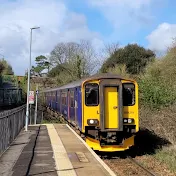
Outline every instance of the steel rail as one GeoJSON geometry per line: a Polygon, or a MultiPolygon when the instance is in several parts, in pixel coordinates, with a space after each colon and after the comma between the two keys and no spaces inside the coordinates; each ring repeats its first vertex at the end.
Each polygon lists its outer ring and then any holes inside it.
{"type": "Polygon", "coordinates": [[[157,175],[153,173],[149,170],[143,166],[138,162],[134,159],[132,157],[128,156],[127,158],[133,163],[135,164],[146,172],[152,176],[157,176],[157,175]]]}

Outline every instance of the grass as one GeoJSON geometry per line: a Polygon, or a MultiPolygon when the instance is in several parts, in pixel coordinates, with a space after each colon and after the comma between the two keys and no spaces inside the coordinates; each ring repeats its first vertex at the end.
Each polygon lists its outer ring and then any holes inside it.
{"type": "Polygon", "coordinates": [[[170,170],[175,173],[176,171],[176,148],[164,148],[162,149],[157,151],[155,155],[154,156],[156,159],[163,163],[167,165],[170,170]]]}

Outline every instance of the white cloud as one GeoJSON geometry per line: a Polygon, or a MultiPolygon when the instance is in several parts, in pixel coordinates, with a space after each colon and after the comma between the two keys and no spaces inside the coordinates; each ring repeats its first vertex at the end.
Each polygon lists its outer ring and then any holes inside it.
{"type": "Polygon", "coordinates": [[[85,16],[80,14],[74,13],[69,11],[62,0],[18,0],[14,2],[10,2],[0,0],[1,5],[0,8],[0,48],[4,51],[0,54],[3,54],[11,64],[14,69],[16,74],[24,74],[24,72],[28,66],[29,54],[30,28],[36,26],[40,26],[40,30],[34,30],[33,33],[32,56],[33,64],[35,56],[42,54],[48,54],[58,42],[63,41],[77,41],[81,39],[88,39],[94,41],[95,39],[99,40],[99,36],[97,33],[90,31],[87,25],[85,16]]]}
{"type": "Polygon", "coordinates": [[[172,39],[176,37],[176,24],[163,23],[159,25],[151,34],[147,36],[147,39],[149,43],[149,46],[147,46],[151,49],[161,52],[165,51],[167,48],[168,46],[169,48],[173,41],[174,40],[172,39]]]}
{"type": "Polygon", "coordinates": [[[90,3],[93,5],[105,7],[110,6],[121,6],[121,5],[137,9],[144,5],[146,5],[150,4],[151,0],[132,0],[134,1],[128,0],[90,0],[90,3]]]}
{"type": "MultiPolygon", "coordinates": [[[[87,0],[87,4],[88,2],[91,6],[96,8],[100,10],[104,15],[111,23],[115,29],[122,28],[125,26],[127,26],[131,28],[140,28],[141,26],[141,24],[148,24],[153,18],[150,14],[150,8],[154,0],[134,0],[133,1],[129,0],[87,0]]],[[[155,0],[156,1],[162,1],[160,0],[155,0]]]]}
{"type": "Polygon", "coordinates": [[[113,31],[109,36],[107,40],[110,41],[116,41],[116,40],[120,41],[125,39],[128,38],[130,43],[130,39],[134,40],[138,35],[138,33],[144,29],[145,30],[154,24],[155,20],[156,20],[156,16],[154,16],[154,13],[156,13],[158,9],[162,8],[163,5],[160,5],[165,3],[165,0],[85,0],[90,7],[95,9],[99,11],[105,18],[109,23],[107,24],[112,26],[113,31]]]}

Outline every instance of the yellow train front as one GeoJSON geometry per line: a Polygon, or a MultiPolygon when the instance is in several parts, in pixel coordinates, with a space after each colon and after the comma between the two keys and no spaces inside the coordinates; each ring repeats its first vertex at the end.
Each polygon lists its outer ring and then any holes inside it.
{"type": "Polygon", "coordinates": [[[93,150],[106,152],[123,151],[134,145],[134,141],[135,133],[139,130],[138,107],[138,86],[136,81],[132,80],[128,80],[119,76],[115,75],[108,75],[104,76],[99,76],[90,78],[86,80],[82,83],[82,111],[83,127],[82,129],[86,136],[86,142],[93,150]]]}
{"type": "Polygon", "coordinates": [[[135,133],[139,131],[138,108],[138,86],[135,80],[129,80],[117,75],[105,74],[103,75],[97,75],[87,78],[79,80],[57,88],[49,89],[45,90],[42,92],[44,104],[48,107],[57,112],[63,115],[65,119],[73,125],[79,130],[86,135],[86,141],[89,146],[94,150],[99,151],[109,152],[118,151],[123,151],[134,145],[134,139],[135,133]]]}

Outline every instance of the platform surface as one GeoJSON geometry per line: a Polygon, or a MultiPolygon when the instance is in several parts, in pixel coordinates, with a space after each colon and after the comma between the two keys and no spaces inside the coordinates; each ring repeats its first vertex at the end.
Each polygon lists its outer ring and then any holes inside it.
{"type": "Polygon", "coordinates": [[[109,176],[116,175],[103,162],[90,148],[86,146],[85,142],[67,125],[63,124],[45,124],[47,125],[35,126],[29,126],[28,132],[21,131],[21,132],[13,143],[9,148],[0,158],[0,176],[24,176],[28,175],[33,176],[37,175],[50,176],[109,176]]]}

